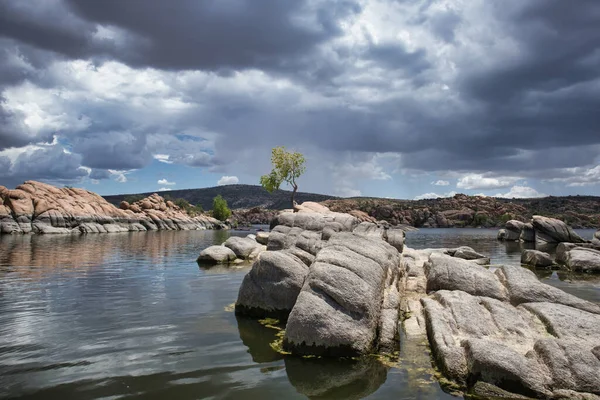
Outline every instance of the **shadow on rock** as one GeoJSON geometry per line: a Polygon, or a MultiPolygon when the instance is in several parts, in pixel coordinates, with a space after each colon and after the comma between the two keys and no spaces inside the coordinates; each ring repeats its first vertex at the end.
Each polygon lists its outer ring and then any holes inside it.
{"type": "Polygon", "coordinates": [[[244,345],[248,347],[248,353],[252,356],[252,360],[257,363],[267,363],[283,359],[283,355],[277,352],[271,347],[271,343],[276,340],[278,331],[276,329],[268,328],[261,324],[258,320],[236,315],[240,337],[244,345]]]}
{"type": "Polygon", "coordinates": [[[286,356],[285,363],[288,379],[298,392],[312,399],[361,399],[375,392],[386,380],[388,368],[378,360],[372,357],[368,357],[358,360],[315,358],[306,358],[286,356]]]}

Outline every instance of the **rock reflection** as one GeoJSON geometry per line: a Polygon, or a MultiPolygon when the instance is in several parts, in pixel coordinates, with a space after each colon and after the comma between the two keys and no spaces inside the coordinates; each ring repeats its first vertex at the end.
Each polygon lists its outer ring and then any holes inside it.
{"type": "Polygon", "coordinates": [[[500,242],[505,246],[506,250],[506,254],[521,254],[523,250],[528,249],[535,249],[535,244],[533,243],[521,242],[509,241],[505,241],[507,242],[500,242]]]}
{"type": "Polygon", "coordinates": [[[556,253],[557,243],[548,243],[544,244],[536,244],[534,249],[540,251],[545,252],[550,254],[554,254],[556,253]]]}
{"type": "Polygon", "coordinates": [[[251,356],[253,361],[257,363],[266,363],[281,360],[284,356],[271,348],[271,343],[277,339],[276,335],[278,331],[274,329],[266,327],[256,320],[236,315],[236,317],[240,338],[245,346],[248,347],[248,352],[251,356]]]}
{"type": "Polygon", "coordinates": [[[161,232],[137,232],[108,234],[68,235],[0,235],[0,266],[10,266],[11,271],[17,270],[30,276],[43,275],[49,271],[38,267],[87,267],[103,264],[121,255],[131,258],[143,258],[149,262],[155,264],[182,254],[182,246],[194,246],[199,252],[201,248],[224,241],[232,234],[228,231],[163,231],[161,232]]]}
{"type": "Polygon", "coordinates": [[[558,278],[562,281],[571,282],[585,282],[597,284],[600,284],[600,275],[596,274],[586,273],[578,273],[567,271],[557,271],[558,278]]]}
{"type": "Polygon", "coordinates": [[[345,360],[318,358],[306,358],[286,356],[285,363],[288,379],[298,392],[312,399],[361,399],[375,392],[386,380],[388,368],[375,358],[369,357],[358,360],[345,360]]]}
{"type": "Polygon", "coordinates": [[[527,266],[523,266],[526,268],[532,271],[536,275],[539,280],[542,280],[551,278],[554,272],[552,269],[548,268],[538,268],[527,266]]]}

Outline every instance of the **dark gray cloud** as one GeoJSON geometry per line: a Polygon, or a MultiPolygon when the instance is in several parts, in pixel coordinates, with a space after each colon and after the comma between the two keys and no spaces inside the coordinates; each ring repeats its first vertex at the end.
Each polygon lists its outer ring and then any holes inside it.
{"type": "MultiPolygon", "coordinates": [[[[384,2],[272,0],[212,1],[184,0],[173,2],[159,0],[22,2],[12,0],[0,4],[0,150],[50,140],[55,134],[67,143],[74,155],[59,162],[72,172],[58,168],[52,173],[75,179],[81,176],[77,163],[93,169],[91,176],[106,177],[107,169],[124,170],[146,167],[157,153],[169,155],[168,162],[227,171],[227,165],[268,151],[274,144],[315,148],[340,161],[346,153],[398,153],[397,167],[422,171],[445,171],[519,175],[543,179],[566,175],[569,168],[595,166],[600,145],[600,28],[600,1],[579,0],[576,7],[563,0],[505,1],[442,5],[437,0],[384,2]],[[37,100],[24,89],[16,95],[7,90],[26,84],[53,91],[38,109],[30,105],[37,100]],[[93,73],[53,63],[84,59],[93,73]],[[369,13],[356,17],[370,6],[369,13]]],[[[39,176],[22,162],[11,166],[39,176]]]]}
{"type": "Polygon", "coordinates": [[[98,180],[109,179],[111,175],[109,171],[108,170],[96,169],[92,169],[89,174],[89,178],[91,179],[98,180]]]}
{"type": "Polygon", "coordinates": [[[44,181],[57,184],[72,182],[87,176],[88,172],[81,167],[81,156],[66,152],[60,146],[45,146],[43,147],[33,148],[22,152],[16,156],[14,160],[0,156],[0,178],[5,186],[10,187],[14,187],[26,180],[33,179],[44,181]]]}

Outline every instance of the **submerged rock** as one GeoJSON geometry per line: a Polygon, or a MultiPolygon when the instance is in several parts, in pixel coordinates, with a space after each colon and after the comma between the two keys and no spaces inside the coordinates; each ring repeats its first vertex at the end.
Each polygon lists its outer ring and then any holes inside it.
{"type": "Polygon", "coordinates": [[[554,262],[550,254],[536,250],[523,250],[521,257],[521,263],[523,264],[532,266],[538,268],[548,268],[552,266],[554,262]]]}
{"type": "Polygon", "coordinates": [[[477,252],[470,247],[466,246],[462,246],[460,247],[446,250],[445,253],[454,257],[463,259],[473,261],[480,265],[486,265],[490,264],[490,258],[484,255],[477,252]]]}
{"type": "Polygon", "coordinates": [[[226,264],[231,262],[236,259],[236,254],[229,248],[224,246],[214,245],[216,246],[211,246],[201,251],[197,261],[200,264],[226,264]]]}
{"type": "Polygon", "coordinates": [[[400,256],[396,249],[382,240],[369,238],[355,233],[338,233],[333,235],[318,253],[287,322],[283,347],[297,355],[355,356],[367,354],[376,347],[375,339],[381,316],[382,306],[386,287],[399,264],[400,256]]]}

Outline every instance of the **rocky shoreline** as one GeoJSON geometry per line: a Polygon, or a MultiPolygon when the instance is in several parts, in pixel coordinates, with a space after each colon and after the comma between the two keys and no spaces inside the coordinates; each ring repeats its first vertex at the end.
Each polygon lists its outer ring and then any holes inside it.
{"type": "Polygon", "coordinates": [[[284,211],[277,216],[264,248],[256,252],[253,266],[242,282],[235,307],[236,314],[257,317],[275,316],[286,323],[281,346],[293,356],[366,357],[375,353],[394,354],[401,345],[399,331],[406,340],[427,340],[439,371],[464,392],[486,397],[491,395],[510,398],[600,399],[600,305],[581,299],[540,282],[532,271],[518,266],[487,266],[490,259],[468,248],[414,250],[404,246],[404,232],[385,223],[362,221],[351,214],[334,212],[316,203],[304,203],[296,212],[284,211]]]}
{"type": "Polygon", "coordinates": [[[229,226],[207,215],[191,217],[184,211],[170,201],[165,201],[161,196],[154,194],[133,204],[123,202],[119,209],[97,194],[83,189],[71,188],[60,188],[34,181],[27,181],[12,191],[0,185],[0,234],[27,234],[31,233],[48,234],[97,233],[127,232],[132,231],[224,229],[229,226]]]}
{"type": "Polygon", "coordinates": [[[590,241],[584,239],[572,230],[570,226],[559,220],[540,216],[534,216],[529,224],[513,220],[507,222],[504,229],[499,230],[497,238],[502,241],[532,243],[536,249],[526,249],[522,250],[521,263],[535,268],[564,269],[574,272],[600,273],[600,230],[595,233],[594,238],[590,241]],[[549,252],[556,253],[554,258],[549,252]]]}

